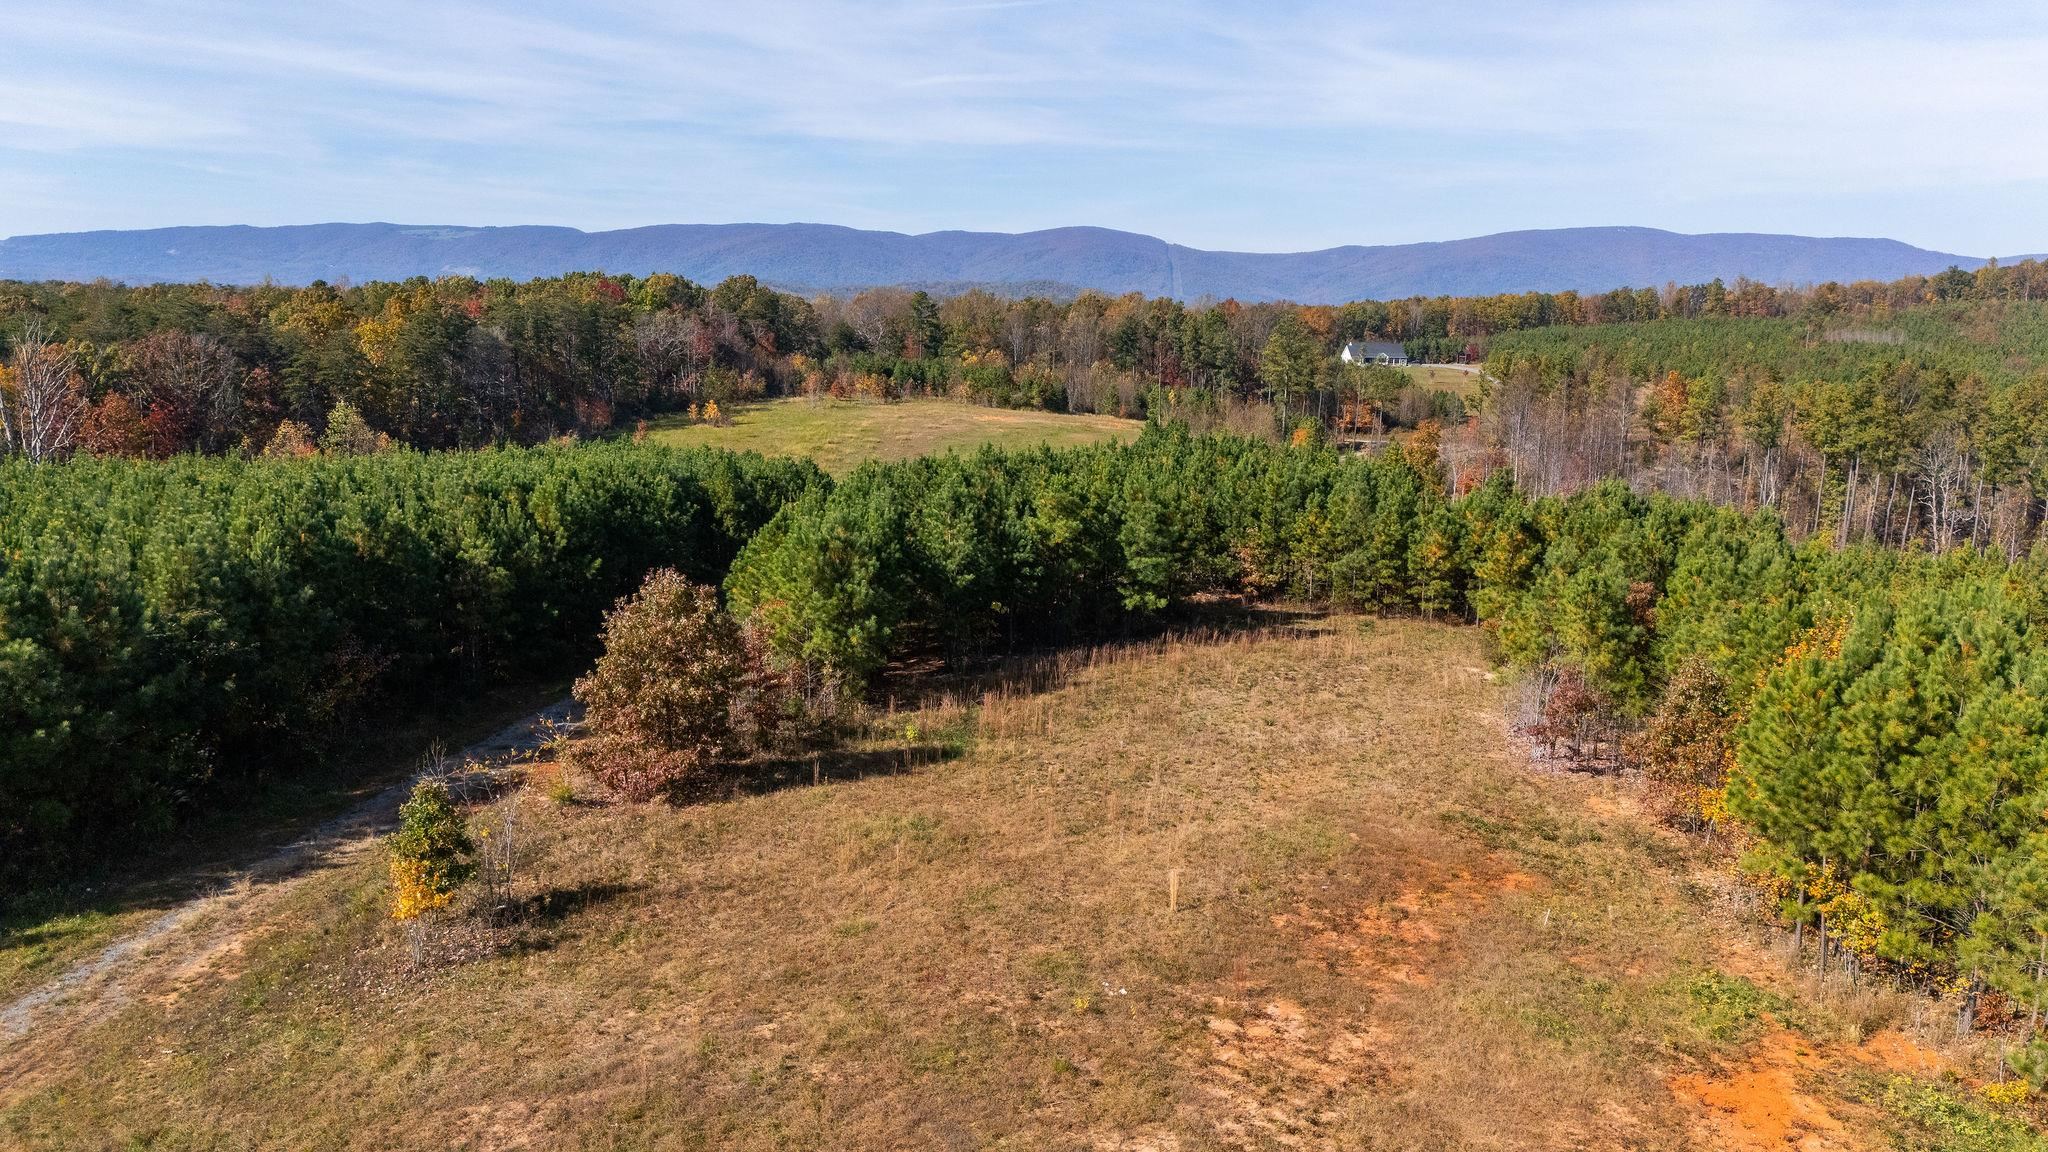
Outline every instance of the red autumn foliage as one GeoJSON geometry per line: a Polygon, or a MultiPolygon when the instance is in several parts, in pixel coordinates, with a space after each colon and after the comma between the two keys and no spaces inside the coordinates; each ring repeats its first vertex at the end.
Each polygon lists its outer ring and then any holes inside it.
{"type": "Polygon", "coordinates": [[[79,445],[81,450],[95,456],[139,457],[148,454],[151,442],[151,432],[143,415],[127,397],[117,392],[111,392],[89,406],[81,425],[79,445]]]}
{"type": "Polygon", "coordinates": [[[1547,755],[1561,758],[1576,765],[1587,766],[1614,759],[1619,754],[1611,720],[1613,703],[1605,694],[1587,681],[1582,670],[1567,666],[1558,669],[1544,701],[1540,719],[1526,730],[1529,735],[1545,743],[1547,755]]]}

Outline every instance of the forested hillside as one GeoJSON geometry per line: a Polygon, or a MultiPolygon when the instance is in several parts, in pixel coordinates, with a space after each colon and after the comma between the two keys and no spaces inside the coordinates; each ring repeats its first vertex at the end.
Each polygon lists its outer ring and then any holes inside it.
{"type": "Polygon", "coordinates": [[[1885,239],[1734,233],[1688,235],[1638,226],[1526,230],[1445,241],[1273,253],[1202,250],[1140,234],[1099,227],[1064,227],[1024,233],[945,231],[913,235],[821,224],[672,224],[594,232],[547,226],[478,227],[332,223],[276,227],[212,226],[44,234],[0,238],[0,278],[308,284],[446,275],[523,279],[597,269],[640,276],[667,271],[707,282],[748,274],[789,290],[851,292],[875,286],[982,286],[1005,292],[1100,293],[1337,303],[1358,298],[1480,294],[1528,289],[1602,291],[1618,287],[1745,277],[1770,283],[1892,278],[1985,262],[1885,239]]]}
{"type": "Polygon", "coordinates": [[[1625,476],[1634,485],[1741,505],[1778,506],[1796,531],[1852,540],[1949,547],[1961,541],[1997,546],[2011,555],[2030,546],[2041,520],[2048,372],[2048,306],[2026,299],[1946,300],[1902,310],[1874,304],[1820,316],[1678,319],[1503,333],[1491,339],[1487,368],[1495,380],[1481,431],[1484,447],[1498,449],[1523,483],[1545,491],[1563,491],[1603,474],[1625,476]]]}
{"type": "Polygon", "coordinates": [[[1345,438],[1435,423],[1454,488],[1506,467],[1527,491],[1566,492],[1614,475],[1638,488],[1781,510],[1794,533],[1944,548],[1965,540],[2018,554],[2042,524],[2043,411],[2048,409],[2048,276],[2033,263],[1787,292],[1751,282],[1630,291],[1364,301],[1334,307],[1225,303],[1196,306],[1144,296],[1004,299],[979,291],[943,299],[894,289],[802,300],[738,276],[708,289],[678,278],[581,275],[519,283],[456,278],[309,288],[0,284],[0,339],[7,351],[0,403],[5,448],[37,459],[70,455],[167,457],[190,451],[249,456],[373,451],[389,440],[419,448],[471,447],[604,433],[658,412],[699,413],[756,397],[804,393],[873,398],[944,394],[987,404],[1166,418],[1278,439],[1305,421],[1345,438]],[[1399,341],[1414,360],[1482,363],[1474,388],[1440,392],[1392,368],[1344,364],[1336,353],[1347,340],[1399,341]]]}

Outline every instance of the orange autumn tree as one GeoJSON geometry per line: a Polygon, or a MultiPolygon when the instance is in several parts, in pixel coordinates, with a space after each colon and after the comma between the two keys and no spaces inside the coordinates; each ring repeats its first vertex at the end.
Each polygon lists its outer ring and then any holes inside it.
{"type": "Polygon", "coordinates": [[[1730,703],[1724,679],[1705,658],[1689,658],[1672,677],[1641,738],[1639,750],[1646,779],[1659,796],[1670,819],[1691,831],[1704,831],[1725,819],[1724,786],[1734,755],[1732,733],[1737,719],[1730,703]]]}
{"type": "Polygon", "coordinates": [[[755,689],[773,678],[764,665],[765,653],[750,645],[742,627],[719,607],[715,590],[692,582],[671,568],[650,573],[639,592],[617,603],[604,624],[604,650],[591,674],[576,681],[573,693],[586,706],[586,721],[593,735],[578,755],[584,767],[603,784],[628,800],[649,800],[701,777],[730,751],[746,748],[757,726],[746,722],[755,689]]]}

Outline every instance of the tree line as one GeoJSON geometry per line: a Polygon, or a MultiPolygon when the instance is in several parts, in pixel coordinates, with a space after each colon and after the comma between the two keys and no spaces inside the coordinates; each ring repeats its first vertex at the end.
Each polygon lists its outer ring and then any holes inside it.
{"type": "Polygon", "coordinates": [[[585,655],[603,609],[661,564],[716,582],[746,540],[782,505],[823,476],[809,463],[621,444],[278,461],[188,456],[168,462],[80,459],[50,465],[0,460],[0,874],[47,873],[58,863],[100,860],[159,837],[190,813],[231,803],[257,780],[316,762],[345,722],[405,697],[538,673],[585,655]]]}
{"type": "Polygon", "coordinates": [[[1612,474],[1638,487],[1747,507],[1774,507],[1800,535],[1946,549],[1963,544],[1996,547],[2012,558],[2033,545],[2048,509],[2048,305],[2033,300],[1938,301],[1907,312],[1824,325],[1796,318],[1674,320],[1504,334],[1491,344],[1485,414],[1468,441],[1475,456],[1489,453],[1534,491],[1564,491],[1612,474]]]}
{"type": "MultiPolygon", "coordinates": [[[[1186,417],[1249,404],[1277,436],[1304,418],[1348,430],[1466,419],[1462,399],[1420,390],[1402,373],[1343,363],[1336,353],[1349,340],[1400,341],[1415,361],[1488,361],[1493,377],[1545,396],[1567,380],[1576,394],[1607,392],[1627,409],[1616,433],[1631,447],[1670,440],[1692,409],[1713,406],[1692,393],[1717,388],[1747,405],[1738,366],[1788,389],[1807,373],[1838,379],[1877,358],[1924,363],[1960,364],[1949,346],[1978,338],[2008,311],[2035,317],[2048,275],[2030,261],[1929,277],[1787,290],[1747,281],[1633,290],[1427,297],[1326,306],[1101,296],[1003,298],[980,290],[946,298],[893,288],[804,299],[739,275],[709,288],[669,274],[640,277],[584,273],[521,282],[452,277],[309,287],[0,282],[0,449],[41,459],[73,454],[166,457],[183,453],[302,455],[317,448],[339,418],[359,446],[381,436],[421,449],[530,444],[704,403],[797,393],[882,397],[949,393],[986,403],[1144,416],[1168,409],[1186,417]],[[1679,410],[1639,411],[1634,392],[1673,370],[1688,383],[1679,410]],[[1748,355],[1749,343],[1840,350],[1844,356],[1748,355]]],[[[2007,361],[1977,374],[1988,387],[2014,363],[2039,364],[2040,344],[2029,334],[2007,361]]],[[[1487,447],[1527,455],[1520,423],[1489,435],[1487,447]]]]}
{"type": "MultiPolygon", "coordinates": [[[[521,283],[450,278],[337,286],[227,288],[210,285],[0,284],[0,329],[9,345],[7,394],[43,391],[67,408],[69,432],[55,448],[30,454],[167,457],[185,453],[290,455],[324,435],[338,410],[409,447],[435,449],[533,443],[611,427],[621,415],[667,409],[691,394],[759,394],[786,374],[788,357],[814,338],[809,305],[740,276],[708,289],[667,274],[642,278],[572,275],[521,283]]],[[[22,451],[24,421],[17,412],[10,443],[22,451]]]]}

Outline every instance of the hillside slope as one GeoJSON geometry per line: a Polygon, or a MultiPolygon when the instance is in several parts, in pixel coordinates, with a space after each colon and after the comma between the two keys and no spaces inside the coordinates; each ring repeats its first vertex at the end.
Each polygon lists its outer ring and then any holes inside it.
{"type": "Polygon", "coordinates": [[[1442,242],[1275,253],[1205,251],[1109,228],[1071,227],[1018,234],[950,231],[911,235],[818,224],[663,225],[604,232],[537,226],[483,228],[337,223],[282,227],[192,227],[16,236],[0,242],[0,278],[25,279],[308,283],[460,274],[521,279],[597,269],[620,273],[674,272],[705,283],[744,273],[792,290],[827,290],[893,284],[1075,291],[1332,303],[1355,299],[1540,290],[1601,290],[1746,277],[1772,283],[1892,278],[1982,264],[1978,258],[1921,249],[1893,240],[1733,233],[1686,235],[1647,228],[1617,227],[1524,231],[1442,242]]]}
{"type": "Polygon", "coordinates": [[[992,689],[876,717],[867,740],[808,762],[760,762],[724,795],[681,806],[610,804],[554,762],[473,814],[514,867],[494,898],[475,888],[424,940],[425,971],[411,969],[406,932],[386,913],[386,863],[367,839],[288,875],[251,877],[250,892],[152,942],[0,1044],[0,1145],[24,1148],[752,1148],[1397,1149],[2039,1149],[2028,1131],[1923,1078],[1950,1065],[1937,1034],[1879,988],[1814,987],[1718,915],[1700,846],[1647,822],[1626,782],[1536,774],[1506,737],[1506,690],[1486,671],[1479,630],[1400,620],[1274,618],[1275,627],[1064,655],[992,689]],[[1921,1116],[2000,1138],[1943,1145],[1921,1116]]]}

